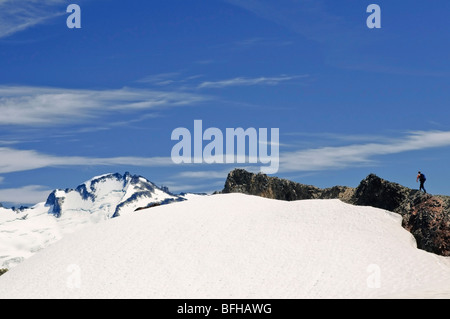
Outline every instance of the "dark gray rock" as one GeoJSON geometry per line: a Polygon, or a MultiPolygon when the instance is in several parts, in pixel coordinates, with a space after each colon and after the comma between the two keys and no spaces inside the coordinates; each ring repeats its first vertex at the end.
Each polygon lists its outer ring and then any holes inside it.
{"type": "Polygon", "coordinates": [[[353,187],[337,186],[331,188],[321,189],[317,187],[303,184],[275,177],[270,177],[262,173],[254,174],[242,169],[235,169],[229,173],[222,193],[242,193],[264,197],[274,199],[290,201],[309,199],[330,199],[339,198],[344,200],[350,198],[354,191],[353,187]]]}
{"type": "Polygon", "coordinates": [[[413,191],[396,183],[389,182],[380,178],[373,174],[371,174],[361,181],[350,201],[352,204],[358,205],[371,206],[384,209],[395,212],[400,208],[406,205],[413,193],[418,191],[413,191]]]}

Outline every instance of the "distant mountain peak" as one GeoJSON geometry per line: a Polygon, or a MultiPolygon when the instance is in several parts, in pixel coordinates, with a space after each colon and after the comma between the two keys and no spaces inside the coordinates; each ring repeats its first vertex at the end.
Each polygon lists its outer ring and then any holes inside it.
{"type": "Polygon", "coordinates": [[[104,218],[112,218],[120,216],[120,214],[132,212],[139,208],[146,207],[156,203],[165,203],[184,200],[182,197],[167,192],[142,176],[136,175],[131,175],[128,171],[125,174],[113,173],[97,176],[85,182],[74,189],[54,190],[48,197],[45,205],[51,207],[49,213],[59,217],[68,212],[84,212],[102,214],[104,218]]]}

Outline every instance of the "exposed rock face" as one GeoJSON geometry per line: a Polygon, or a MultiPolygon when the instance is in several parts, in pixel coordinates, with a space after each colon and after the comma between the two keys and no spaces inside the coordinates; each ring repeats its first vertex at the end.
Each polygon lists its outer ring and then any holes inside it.
{"type": "Polygon", "coordinates": [[[412,233],[416,239],[418,248],[441,255],[450,256],[450,197],[446,196],[434,196],[393,183],[380,178],[375,175],[371,174],[363,180],[357,188],[352,198],[348,202],[357,205],[371,206],[381,208],[401,214],[403,218],[403,227],[412,233]]]}
{"type": "Polygon", "coordinates": [[[371,174],[360,182],[353,195],[350,202],[356,205],[371,206],[399,213],[399,209],[401,210],[408,205],[410,197],[415,193],[419,193],[417,192],[402,186],[399,184],[386,181],[373,174],[371,174]]]}
{"type": "Polygon", "coordinates": [[[413,234],[417,241],[418,247],[434,253],[450,257],[450,201],[448,197],[440,196],[433,196],[427,195],[421,199],[417,200],[409,213],[403,216],[403,226],[413,234]]]}
{"type": "Polygon", "coordinates": [[[236,169],[228,174],[223,193],[233,193],[237,192],[274,199],[290,201],[308,199],[333,199],[337,198],[347,200],[352,196],[354,189],[349,187],[341,186],[335,186],[331,188],[323,189],[310,185],[306,185],[275,177],[271,177],[260,173],[256,174],[248,172],[242,169],[236,169]]]}
{"type": "Polygon", "coordinates": [[[261,174],[254,174],[241,169],[237,169],[229,173],[222,193],[229,193],[237,192],[270,198],[289,201],[307,199],[339,199],[350,204],[365,206],[371,206],[399,213],[403,218],[403,227],[412,233],[416,239],[418,248],[444,256],[450,256],[450,196],[434,196],[422,193],[417,190],[410,189],[399,184],[390,182],[371,174],[362,181],[356,189],[351,187],[339,186],[323,189],[261,174]]]}

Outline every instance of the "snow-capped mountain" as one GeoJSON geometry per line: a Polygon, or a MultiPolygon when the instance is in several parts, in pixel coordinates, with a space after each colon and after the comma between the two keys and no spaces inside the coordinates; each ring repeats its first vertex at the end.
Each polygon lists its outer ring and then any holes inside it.
{"type": "Polygon", "coordinates": [[[171,194],[167,189],[160,188],[142,176],[132,175],[127,172],[123,175],[116,173],[97,176],[73,189],[55,190],[49,195],[46,202],[39,203],[28,209],[14,210],[0,207],[0,268],[11,268],[38,251],[61,239],[65,234],[73,233],[89,225],[97,223],[126,214],[132,213],[139,209],[185,200],[183,196],[171,194]]]}
{"type": "Polygon", "coordinates": [[[98,218],[108,219],[132,212],[139,208],[144,208],[152,204],[159,203],[159,204],[183,200],[182,197],[170,194],[162,190],[142,176],[131,175],[127,171],[124,175],[118,174],[108,174],[96,177],[80,185],[75,189],[57,190],[53,191],[47,199],[46,206],[52,207],[48,212],[60,218],[64,214],[83,213],[96,214],[98,218]]]}

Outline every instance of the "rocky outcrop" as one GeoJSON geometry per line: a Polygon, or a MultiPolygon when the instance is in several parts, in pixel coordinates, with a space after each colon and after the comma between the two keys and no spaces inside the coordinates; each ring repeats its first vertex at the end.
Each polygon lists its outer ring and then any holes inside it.
{"type": "Polygon", "coordinates": [[[48,197],[46,202],[45,205],[51,207],[50,211],[49,209],[49,214],[51,214],[58,218],[61,216],[62,210],[62,206],[64,202],[64,198],[58,197],[57,194],[57,190],[54,190],[48,197]]]}
{"type": "Polygon", "coordinates": [[[310,185],[306,185],[275,177],[270,177],[262,173],[254,174],[242,169],[236,169],[229,173],[222,193],[242,193],[274,199],[290,201],[309,199],[326,199],[337,198],[347,200],[352,196],[354,189],[349,187],[341,186],[336,186],[331,188],[323,189],[310,185]]]}
{"type": "Polygon", "coordinates": [[[349,202],[356,205],[371,206],[384,209],[395,212],[398,212],[408,206],[411,197],[418,192],[404,187],[399,184],[386,181],[373,174],[371,174],[361,181],[355,192],[349,202]]]}
{"type": "Polygon", "coordinates": [[[387,181],[373,174],[369,174],[358,186],[349,202],[356,205],[372,206],[399,213],[403,217],[402,226],[413,234],[417,242],[418,248],[441,255],[450,256],[450,196],[435,196],[405,187],[399,184],[387,181]]]}
{"type": "Polygon", "coordinates": [[[450,256],[450,202],[449,197],[439,196],[432,196],[428,195],[417,201],[409,212],[403,216],[403,226],[413,234],[417,241],[418,247],[427,251],[446,256],[450,256]]]}
{"type": "Polygon", "coordinates": [[[322,189],[310,185],[306,185],[275,177],[269,177],[263,174],[254,174],[241,169],[237,169],[229,173],[222,193],[230,193],[237,192],[288,201],[308,199],[338,199],[351,204],[365,206],[371,206],[395,212],[402,216],[402,226],[413,234],[416,240],[418,248],[444,256],[450,256],[450,196],[432,196],[383,179],[373,174],[368,175],[359,185],[356,189],[344,186],[338,186],[322,189]]]}

